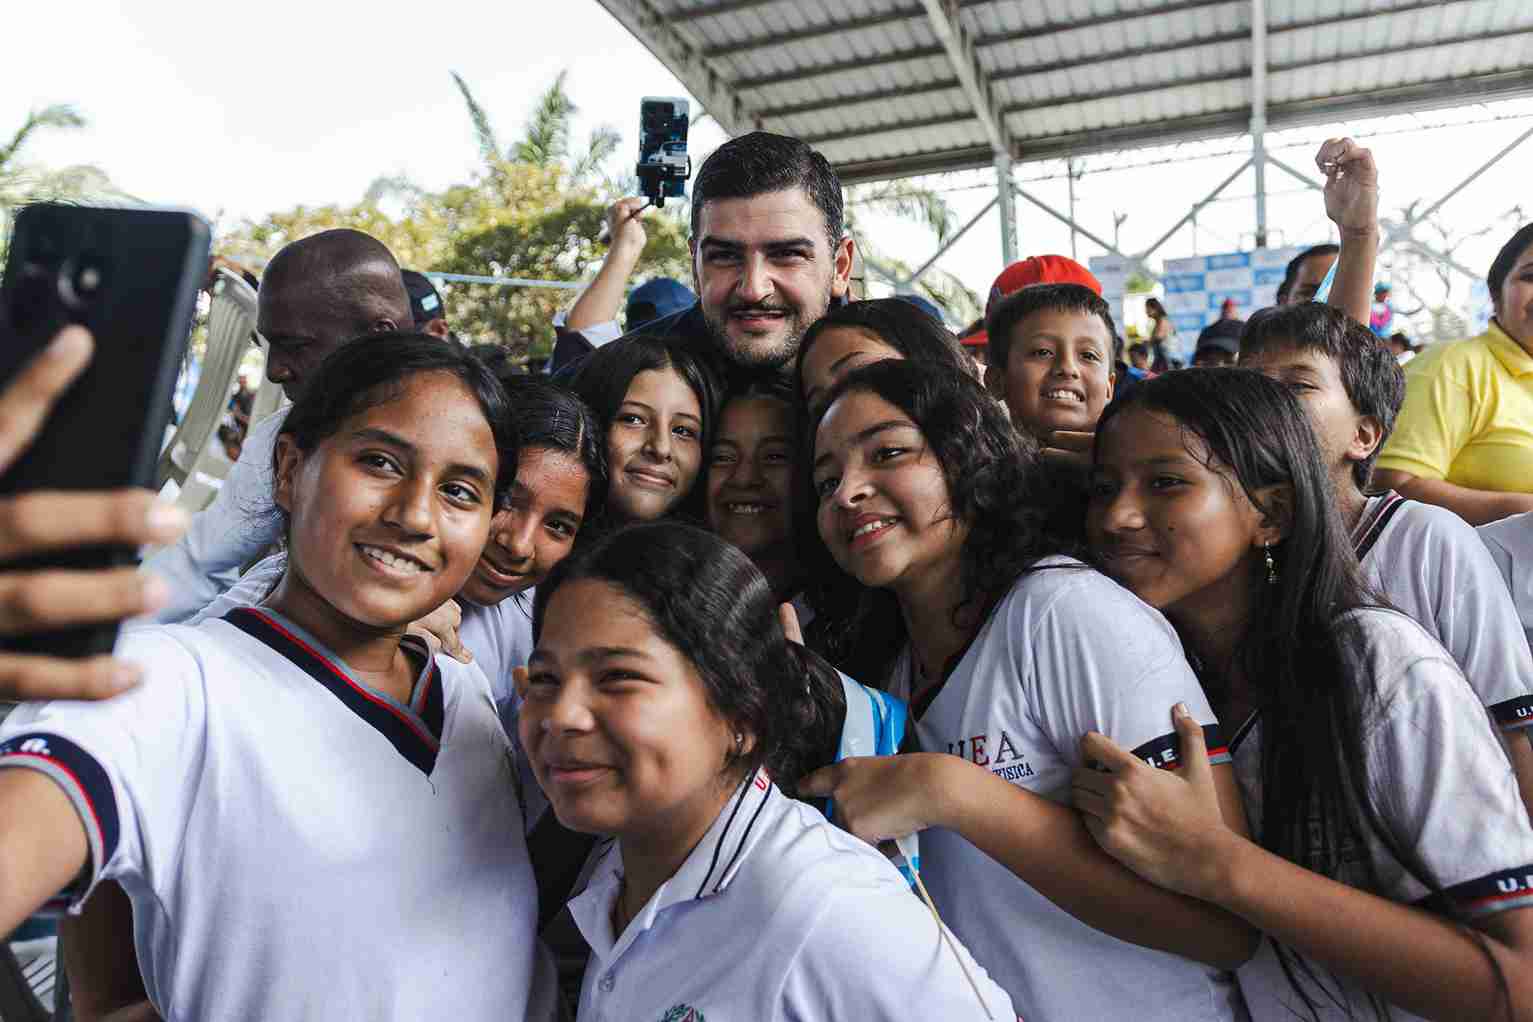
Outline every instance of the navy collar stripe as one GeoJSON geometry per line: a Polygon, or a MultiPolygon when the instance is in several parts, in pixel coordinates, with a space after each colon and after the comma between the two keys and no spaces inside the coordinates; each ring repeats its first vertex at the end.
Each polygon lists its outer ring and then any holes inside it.
{"type": "Polygon", "coordinates": [[[225,620],[280,653],[316,680],[358,717],[377,731],[406,759],[428,776],[433,771],[440,745],[444,713],[438,670],[433,660],[429,665],[427,675],[421,683],[425,690],[411,701],[424,703],[420,719],[416,719],[367,691],[305,642],[271,618],[251,608],[238,608],[225,615],[225,620]]]}
{"type": "Polygon", "coordinates": [[[1383,533],[1392,519],[1405,502],[1405,498],[1392,491],[1382,502],[1371,521],[1359,522],[1360,530],[1355,539],[1355,553],[1359,561],[1364,560],[1383,533]]]}

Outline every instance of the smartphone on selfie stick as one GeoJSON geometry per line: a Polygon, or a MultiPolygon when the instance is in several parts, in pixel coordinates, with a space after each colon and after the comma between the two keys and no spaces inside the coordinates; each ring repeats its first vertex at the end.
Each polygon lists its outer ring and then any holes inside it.
{"type": "Polygon", "coordinates": [[[686,182],[691,172],[691,162],[687,152],[689,121],[689,101],[683,98],[645,97],[641,102],[639,144],[639,159],[635,171],[640,183],[640,192],[657,208],[663,207],[666,198],[682,198],[685,194],[686,182]]]}
{"type": "MultiPolygon", "coordinates": [[[[83,324],[95,337],[92,361],[57,403],[30,447],[0,477],[0,497],[40,490],[100,490],[154,486],[156,465],[172,412],[172,394],[191,331],[197,293],[208,270],[211,228],[201,217],[188,211],[95,207],[42,203],[25,207],[16,215],[0,291],[0,387],[5,387],[66,325],[83,324]]],[[[0,639],[4,649],[61,656],[86,656],[110,652],[118,629],[115,623],[0,639]]],[[[137,563],[136,549],[111,546],[70,549],[6,564],[12,570],[70,569],[89,570],[137,563]]]]}

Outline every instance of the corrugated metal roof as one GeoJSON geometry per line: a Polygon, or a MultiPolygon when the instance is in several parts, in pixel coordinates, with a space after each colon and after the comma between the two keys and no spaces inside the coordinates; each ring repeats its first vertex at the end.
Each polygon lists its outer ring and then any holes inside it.
{"type": "MultiPolygon", "coordinates": [[[[1020,162],[1244,133],[1251,104],[1251,1],[1242,0],[836,0],[597,0],[665,63],[730,132],[762,128],[802,137],[823,151],[848,181],[975,167],[993,161],[997,136],[1020,162]],[[968,74],[988,96],[993,135],[963,86],[968,74]],[[956,28],[956,47],[943,44],[947,26],[956,28]]],[[[1267,123],[1274,128],[1533,93],[1533,3],[1528,0],[1267,0],[1267,123]]]]}

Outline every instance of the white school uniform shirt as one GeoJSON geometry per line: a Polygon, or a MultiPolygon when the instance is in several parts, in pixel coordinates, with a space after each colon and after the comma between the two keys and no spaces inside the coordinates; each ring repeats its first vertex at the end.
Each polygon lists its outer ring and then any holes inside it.
{"type": "Polygon", "coordinates": [[[1473,528],[1451,510],[1390,494],[1369,498],[1352,536],[1366,582],[1381,592],[1393,607],[1419,623],[1453,657],[1499,729],[1512,732],[1533,725],[1533,660],[1519,616],[1494,560],[1473,528]]]}
{"type": "MultiPolygon", "coordinates": [[[[1449,654],[1415,621],[1392,610],[1364,609],[1346,615],[1361,627],[1364,649],[1349,673],[1375,687],[1376,697],[1365,710],[1360,740],[1382,820],[1397,842],[1413,850],[1455,904],[1469,919],[1533,905],[1533,833],[1515,778],[1478,698],[1449,654]]],[[[1285,1022],[1310,1016],[1286,978],[1270,937],[1264,939],[1255,957],[1237,972],[1253,1022],[1285,1022]]],[[[1339,852],[1344,862],[1333,878],[1403,904],[1419,903],[1430,892],[1371,837],[1365,852],[1348,841],[1339,852]],[[1380,875],[1377,885],[1368,882],[1363,863],[1366,855],[1380,875]]],[[[1252,834],[1259,839],[1262,825],[1261,718],[1258,712],[1240,730],[1230,744],[1252,834]]],[[[1310,970],[1352,1006],[1352,1018],[1374,1018],[1360,986],[1338,981],[1312,962],[1310,970]]],[[[1321,1022],[1348,1019],[1323,992],[1310,988],[1321,1022]]],[[[1399,1008],[1390,1008],[1393,1022],[1418,1019],[1399,1008]]]]}
{"type": "MultiPolygon", "coordinates": [[[[1099,731],[1158,767],[1178,765],[1171,707],[1182,701],[1205,726],[1212,762],[1229,762],[1211,710],[1172,628],[1160,614],[1112,580],[1072,559],[1053,556],[1019,579],[990,614],[941,687],[911,707],[920,749],[957,755],[1049,800],[1069,805],[1071,772],[1082,763],[1078,742],[1088,730],[1099,731]]],[[[1077,920],[953,831],[933,827],[921,833],[922,876],[943,917],[1011,996],[1024,1019],[1226,1020],[1244,1018],[1230,974],[1176,955],[1120,941],[1077,920]]],[[[897,661],[890,693],[908,700],[912,687],[909,647],[897,661]]]]}
{"type": "Polygon", "coordinates": [[[281,540],[281,520],[271,513],[273,484],[272,461],[277,437],[290,409],[283,408],[251,427],[236,461],[211,504],[193,517],[187,531],[176,543],[153,552],[143,562],[142,568],[160,576],[169,584],[170,600],[152,618],[155,623],[179,623],[195,615],[239,579],[238,570],[281,540]]]}
{"type": "Polygon", "coordinates": [[[1478,527],[1477,532],[1487,548],[1509,591],[1529,645],[1533,647],[1533,512],[1526,512],[1478,527]]]}
{"type": "Polygon", "coordinates": [[[145,682],[124,696],[100,703],[58,702],[25,706],[0,727],[0,767],[34,768],[55,779],[72,800],[87,830],[91,858],[84,886],[70,896],[75,911],[100,879],[118,880],[132,901],[136,952],[150,999],[165,1019],[492,1020],[551,1017],[554,993],[534,936],[537,897],[512,780],[511,752],[482,675],[445,657],[427,658],[408,705],[362,683],[314,638],[270,610],[251,608],[199,625],[143,629],[126,636],[117,653],[145,667],[145,682]]]}
{"type": "MultiPolygon", "coordinates": [[[[577,1015],[581,1022],[824,1022],[855,1019],[862,1022],[985,1018],[974,992],[931,915],[882,853],[835,827],[808,806],[785,797],[762,771],[741,785],[693,851],[616,938],[610,914],[622,882],[621,854],[613,841],[596,848],[585,887],[569,903],[570,914],[591,948],[577,1015]]],[[[1016,1017],[1008,996],[955,940],[992,1017],[1009,1022],[1016,1017]]]]}
{"type": "MultiPolygon", "coordinates": [[[[514,667],[527,665],[532,651],[531,608],[534,590],[530,589],[492,606],[483,607],[464,600],[459,600],[462,616],[459,631],[460,642],[472,654],[474,663],[485,675],[498,708],[509,714],[514,709],[515,691],[511,672],[514,667]]],[[[286,553],[277,553],[263,559],[249,569],[236,584],[186,620],[194,626],[205,620],[221,618],[233,609],[258,605],[273,589],[286,569],[286,553]]]]}

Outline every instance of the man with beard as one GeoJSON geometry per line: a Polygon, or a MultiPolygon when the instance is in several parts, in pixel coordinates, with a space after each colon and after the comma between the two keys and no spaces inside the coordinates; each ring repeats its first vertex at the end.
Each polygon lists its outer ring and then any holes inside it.
{"type": "Polygon", "coordinates": [[[853,241],[844,234],[842,185],[826,159],[799,139],[755,131],[725,143],[704,162],[694,181],[690,247],[697,304],[682,312],[650,322],[632,333],[665,337],[702,355],[728,384],[766,372],[787,370],[805,331],[834,303],[846,300],[853,264],[853,241]]]}

